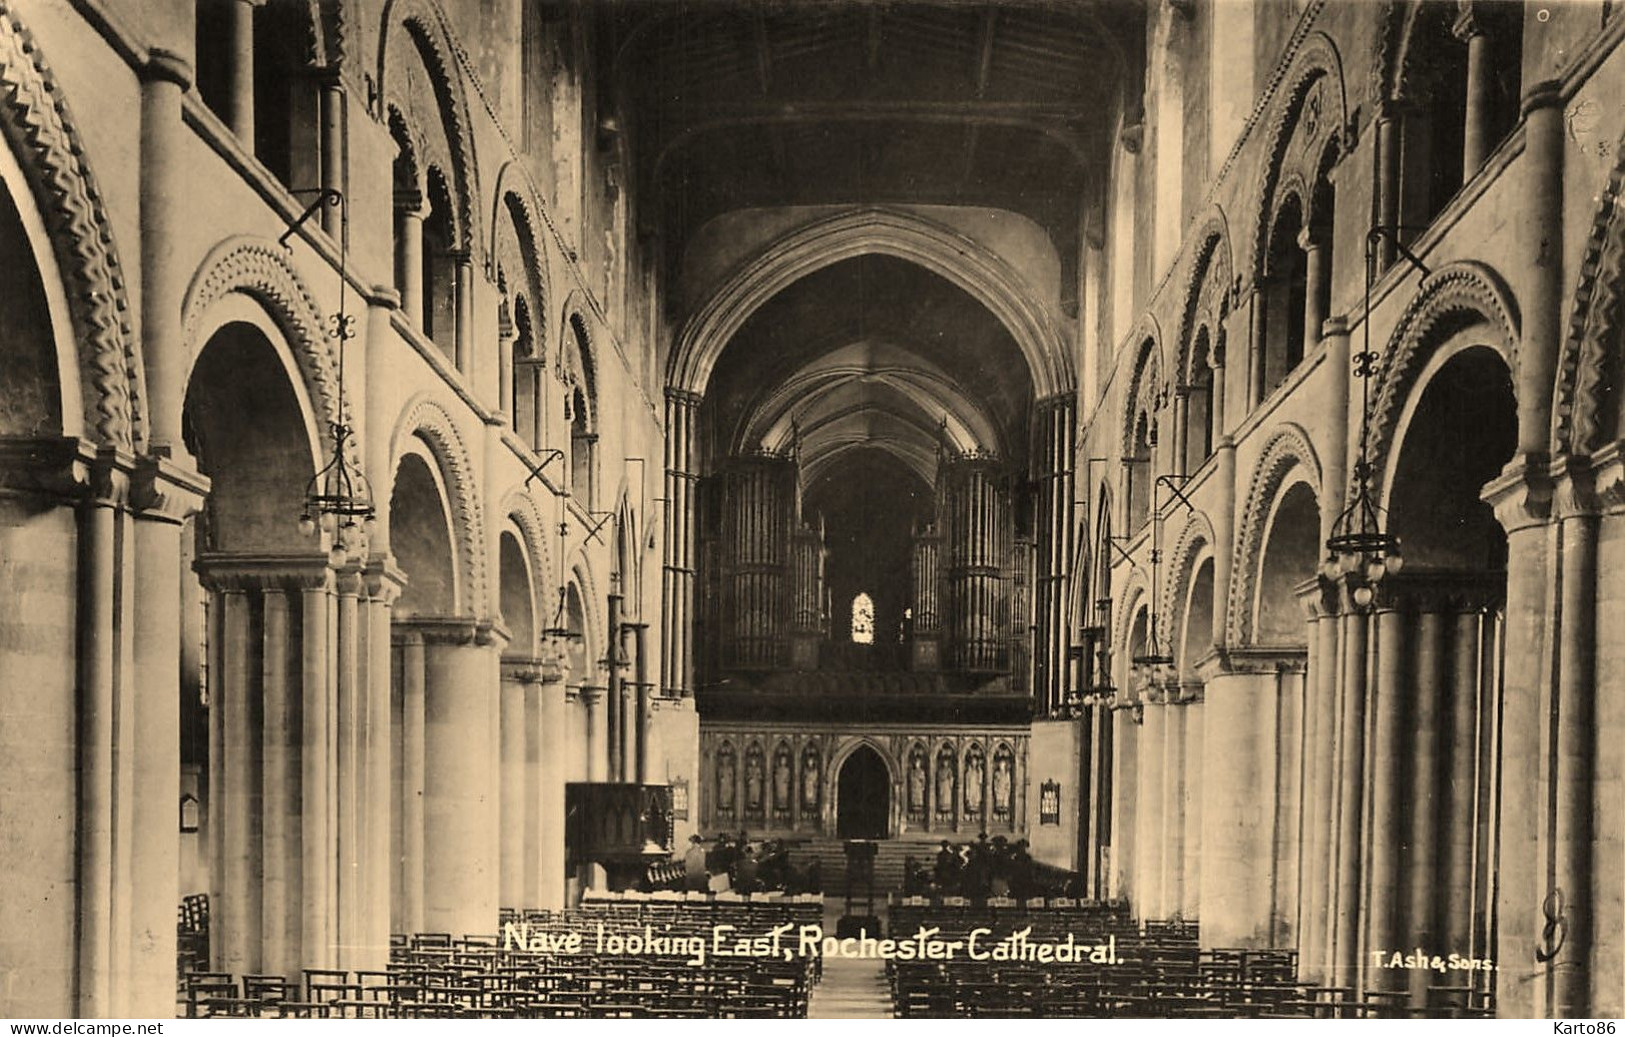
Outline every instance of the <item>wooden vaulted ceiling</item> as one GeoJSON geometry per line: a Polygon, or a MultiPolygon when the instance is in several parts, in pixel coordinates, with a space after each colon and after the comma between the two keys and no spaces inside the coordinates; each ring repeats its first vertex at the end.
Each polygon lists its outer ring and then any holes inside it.
{"type": "MultiPolygon", "coordinates": [[[[1120,101],[1138,104],[1145,0],[694,0],[622,0],[600,47],[633,181],[639,229],[658,238],[672,284],[689,242],[707,222],[727,212],[795,206],[929,205],[1004,210],[1029,218],[1046,232],[1059,258],[1061,285],[1074,284],[1079,230],[1113,149],[1113,117],[1120,101]]],[[[787,425],[796,429],[804,458],[819,461],[871,449],[885,449],[927,481],[939,439],[1022,462],[1034,382],[1009,332],[983,305],[950,283],[904,260],[865,255],[806,276],[763,305],[729,342],[705,394],[714,453],[782,446],[787,425]]]]}
{"type": "Polygon", "coordinates": [[[628,121],[645,230],[658,230],[673,257],[696,228],[718,213],[738,208],[798,204],[928,203],[1001,207],[1026,215],[1048,230],[1062,254],[1075,250],[1080,208],[1092,179],[1108,156],[1111,110],[1125,84],[1138,93],[1137,35],[1143,32],[1143,0],[1003,0],[999,3],[827,0],[709,0],[703,3],[635,0],[625,5],[615,33],[611,86],[628,121]]]}

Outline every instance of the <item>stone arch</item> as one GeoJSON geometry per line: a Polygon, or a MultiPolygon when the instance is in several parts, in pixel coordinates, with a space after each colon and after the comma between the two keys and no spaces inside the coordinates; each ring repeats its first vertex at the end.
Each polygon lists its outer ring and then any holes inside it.
{"type": "Polygon", "coordinates": [[[1034,298],[1018,272],[981,244],[944,225],[910,214],[879,207],[861,207],[812,222],[785,234],[739,264],[703,306],[686,321],[667,367],[667,388],[702,394],[721,352],[750,315],[772,296],[802,277],[846,259],[868,254],[888,255],[920,265],[972,295],[1000,320],[1022,351],[1031,371],[1036,399],[1071,391],[1075,378],[1058,319],[1034,298]]]}
{"type": "Polygon", "coordinates": [[[569,578],[565,582],[574,584],[581,600],[584,629],[584,645],[589,649],[585,657],[587,666],[595,668],[597,659],[602,657],[600,638],[607,637],[607,624],[605,614],[605,599],[600,593],[591,562],[582,547],[578,547],[569,571],[569,578]]]}
{"type": "Polygon", "coordinates": [[[1176,366],[1182,381],[1189,382],[1195,328],[1211,319],[1218,325],[1228,310],[1233,264],[1226,217],[1222,209],[1215,205],[1194,238],[1200,243],[1194,253],[1182,285],[1176,366]]]}
{"type": "Polygon", "coordinates": [[[562,309],[557,370],[560,378],[567,381],[572,376],[580,379],[579,385],[589,404],[589,420],[596,429],[597,390],[597,346],[591,323],[585,315],[585,298],[579,290],[571,293],[562,309]]]}
{"type": "Polygon", "coordinates": [[[862,747],[867,747],[876,753],[886,766],[890,780],[895,784],[899,777],[899,768],[889,748],[879,739],[869,735],[857,735],[837,747],[824,774],[826,785],[826,802],[832,803],[835,790],[834,784],[837,780],[841,769],[852,754],[862,747]]]}
{"type": "Polygon", "coordinates": [[[1237,528],[1228,598],[1225,604],[1227,641],[1232,645],[1247,644],[1253,636],[1254,616],[1253,602],[1257,593],[1260,561],[1270,517],[1280,496],[1295,482],[1306,482],[1319,499],[1323,499],[1321,466],[1308,433],[1299,425],[1289,424],[1277,430],[1267,442],[1254,469],[1237,528]]]}
{"type": "Polygon", "coordinates": [[[1120,456],[1128,456],[1132,453],[1135,423],[1140,409],[1155,412],[1154,400],[1147,399],[1148,390],[1154,395],[1161,390],[1161,341],[1154,323],[1147,318],[1145,326],[1138,330],[1132,340],[1136,345],[1131,377],[1125,393],[1120,440],[1120,456]]]}
{"type": "Polygon", "coordinates": [[[549,228],[539,190],[534,180],[521,162],[511,158],[498,169],[492,198],[489,234],[486,242],[489,276],[494,281],[497,261],[500,257],[498,246],[498,232],[504,218],[511,219],[515,228],[523,233],[520,241],[530,241],[538,290],[549,295],[550,280],[545,244],[549,228]]]}
{"type": "MultiPolygon", "coordinates": [[[[182,327],[193,359],[212,330],[205,322],[210,310],[226,296],[239,292],[260,304],[280,328],[296,362],[310,403],[327,425],[341,423],[354,428],[353,417],[348,405],[339,410],[337,365],[330,345],[329,318],[324,316],[311,291],[289,261],[286,251],[267,239],[240,237],[221,242],[204,258],[187,289],[182,304],[182,327]]],[[[358,446],[353,438],[349,441],[347,460],[355,463],[358,446]]],[[[322,440],[328,440],[327,429],[322,430],[322,440]]]]}
{"type": "Polygon", "coordinates": [[[1625,187],[1625,134],[1616,146],[1616,160],[1598,202],[1582,256],[1568,328],[1557,364],[1552,411],[1551,447],[1554,456],[1588,454],[1602,448],[1609,437],[1616,434],[1619,420],[1618,383],[1621,376],[1619,343],[1625,324],[1625,205],[1620,204],[1625,187]]]}
{"type": "MultiPolygon", "coordinates": [[[[536,199],[535,187],[516,162],[508,162],[499,173],[491,216],[490,236],[487,245],[487,271],[490,281],[497,282],[499,271],[522,280],[520,285],[507,284],[507,291],[517,294],[521,289],[529,296],[532,313],[545,313],[551,294],[542,236],[538,231],[547,225],[537,216],[542,210],[536,199]],[[505,226],[514,232],[510,242],[503,233],[505,226]]],[[[540,340],[537,344],[537,356],[546,356],[540,340]]]]}
{"type": "Polygon", "coordinates": [[[78,345],[80,399],[86,427],[100,443],[126,451],[141,451],[147,442],[146,390],[140,344],[134,334],[126,281],[101,192],[86,160],[84,145],[61,88],[32,35],[14,13],[10,0],[0,0],[0,134],[16,157],[42,220],[61,279],[74,338],[78,345]]]}
{"type": "Polygon", "coordinates": [[[503,500],[501,511],[517,528],[534,580],[538,581],[537,600],[540,604],[539,615],[544,624],[551,620],[555,587],[547,546],[548,525],[533,497],[519,489],[513,489],[503,500]]]}
{"type": "Polygon", "coordinates": [[[421,395],[408,404],[396,426],[390,445],[390,471],[394,471],[409,438],[418,438],[425,444],[436,461],[450,498],[460,585],[464,592],[457,604],[460,614],[478,615],[488,602],[486,533],[476,472],[466,445],[451,416],[441,404],[426,395],[421,395]]]}
{"type": "Polygon", "coordinates": [[[1198,512],[1190,515],[1172,549],[1167,556],[1170,563],[1162,591],[1163,613],[1159,618],[1163,629],[1159,633],[1165,644],[1176,644],[1174,634],[1183,627],[1185,606],[1188,600],[1190,585],[1202,558],[1212,552],[1215,539],[1212,523],[1204,513],[1198,512]]]}
{"type": "Polygon", "coordinates": [[[1274,94],[1273,109],[1264,132],[1265,171],[1254,210],[1249,269],[1254,280],[1262,279],[1269,236],[1279,204],[1279,186],[1287,173],[1304,171],[1290,162],[1289,148],[1301,127],[1307,135],[1306,162],[1319,163],[1327,140],[1341,139],[1349,120],[1341,58],[1334,42],[1323,32],[1316,31],[1307,37],[1297,51],[1290,70],[1283,81],[1287,88],[1274,94]],[[1333,96],[1320,106],[1331,111],[1318,110],[1311,94],[1322,81],[1333,96]]]}
{"type": "Polygon", "coordinates": [[[451,154],[452,173],[457,195],[453,206],[454,232],[461,248],[473,253],[485,240],[480,229],[477,201],[480,197],[478,169],[464,80],[460,73],[463,61],[460,49],[438,0],[388,0],[383,10],[377,64],[380,106],[388,105],[396,95],[388,57],[391,40],[404,33],[419,52],[432,79],[435,103],[451,154]]]}
{"type": "Polygon", "coordinates": [[[1112,634],[1113,657],[1114,661],[1126,662],[1130,648],[1129,642],[1135,615],[1150,603],[1150,588],[1149,579],[1137,563],[1132,569],[1119,600],[1122,606],[1113,618],[1115,629],[1112,634]]]}
{"type": "MultiPolygon", "coordinates": [[[[1390,454],[1403,408],[1435,344],[1458,329],[1483,322],[1496,333],[1489,344],[1499,352],[1509,368],[1516,370],[1514,350],[1519,338],[1520,319],[1512,293],[1492,268],[1477,262],[1453,262],[1434,271],[1424,279],[1396,323],[1384,359],[1376,375],[1377,384],[1370,413],[1367,456],[1375,472],[1386,473],[1390,468],[1390,454]]],[[[1351,472],[1347,500],[1356,499],[1355,475],[1351,472]]]]}

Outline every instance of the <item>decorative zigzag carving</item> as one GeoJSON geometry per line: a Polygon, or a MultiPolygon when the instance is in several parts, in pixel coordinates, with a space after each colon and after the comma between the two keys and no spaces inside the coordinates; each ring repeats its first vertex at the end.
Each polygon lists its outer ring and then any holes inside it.
{"type": "Polygon", "coordinates": [[[1231,648],[1248,644],[1253,636],[1253,602],[1256,596],[1260,560],[1264,548],[1265,524],[1293,469],[1303,467],[1307,479],[1319,499],[1322,477],[1319,463],[1308,434],[1298,425],[1287,425],[1274,433],[1266,445],[1254,470],[1236,532],[1229,590],[1226,603],[1226,641],[1231,648]]]}
{"type": "MultiPolygon", "coordinates": [[[[238,291],[256,300],[269,313],[285,335],[300,372],[307,395],[327,424],[340,423],[355,428],[349,406],[340,414],[336,360],[327,323],[316,300],[288,259],[287,252],[271,241],[252,238],[233,238],[221,243],[206,258],[187,293],[182,309],[185,338],[195,351],[203,348],[203,319],[213,305],[228,294],[238,291]]],[[[347,460],[358,465],[357,444],[353,436],[348,443],[347,460]]]]}
{"type": "Polygon", "coordinates": [[[479,174],[463,80],[457,73],[456,43],[443,12],[436,0],[393,0],[386,14],[384,37],[380,46],[378,80],[381,90],[385,90],[388,38],[391,31],[406,31],[422,45],[430,74],[445,90],[450,103],[433,105],[444,121],[458,197],[456,201],[458,246],[472,255],[481,255],[485,243],[479,227],[479,174]]]}
{"type": "MultiPolygon", "coordinates": [[[[1341,137],[1347,122],[1346,96],[1343,88],[1340,62],[1335,48],[1324,35],[1317,34],[1309,39],[1295,58],[1290,78],[1291,89],[1276,97],[1274,110],[1266,130],[1264,154],[1268,157],[1256,205],[1250,244],[1249,268],[1255,277],[1262,276],[1268,245],[1268,233],[1274,222],[1282,181],[1295,176],[1312,184],[1317,170],[1286,169],[1287,151],[1299,128],[1305,100],[1317,82],[1325,82],[1335,94],[1332,105],[1336,118],[1323,117],[1306,153],[1308,163],[1318,163],[1330,140],[1341,137]]],[[[1307,203],[1302,211],[1308,217],[1307,203]]]]}
{"type": "MultiPolygon", "coordinates": [[[[1622,326],[1625,321],[1625,207],[1619,203],[1625,183],[1625,150],[1616,149],[1618,158],[1602,193],[1585,246],[1568,329],[1559,359],[1553,409],[1552,448],[1554,455],[1593,453],[1604,445],[1603,438],[1611,434],[1615,397],[1614,372],[1608,366],[1616,361],[1622,326]]],[[[1625,148],[1625,136],[1618,147],[1625,148]]]]}
{"type": "Polygon", "coordinates": [[[1229,243],[1222,214],[1214,214],[1196,235],[1201,244],[1194,254],[1182,287],[1180,312],[1181,318],[1178,341],[1177,378],[1187,384],[1190,379],[1191,349],[1196,328],[1210,317],[1222,319],[1231,280],[1231,260],[1229,243]]]}
{"type": "MultiPolygon", "coordinates": [[[[1514,352],[1519,336],[1519,318],[1510,293],[1492,269],[1477,262],[1457,262],[1438,269],[1425,279],[1397,321],[1377,376],[1378,382],[1369,421],[1368,458],[1377,473],[1386,471],[1390,451],[1403,405],[1433,348],[1449,334],[1473,323],[1486,322],[1499,332],[1499,341],[1494,344],[1515,371],[1514,352]]],[[[1356,477],[1351,470],[1347,501],[1357,498],[1356,477]]]]}
{"type": "Polygon", "coordinates": [[[550,568],[547,548],[548,524],[543,518],[536,502],[529,494],[516,489],[503,500],[502,511],[518,526],[530,566],[538,603],[537,630],[551,622],[555,608],[556,584],[550,568]]]}
{"type": "MultiPolygon", "coordinates": [[[[467,593],[461,606],[465,614],[478,615],[489,601],[483,511],[475,467],[463,438],[451,416],[440,403],[420,396],[405,412],[397,428],[397,447],[402,437],[415,435],[426,443],[439,464],[450,494],[458,563],[467,593]]],[[[391,455],[400,456],[397,448],[391,455]]]]}
{"type": "Polygon", "coordinates": [[[83,405],[88,422],[101,444],[135,452],[145,447],[144,376],[139,347],[134,335],[125,279],[100,191],[84,157],[84,147],[59,86],[30,33],[16,17],[8,0],[0,0],[0,130],[13,148],[33,188],[62,277],[82,369],[83,405]]]}
{"type": "Polygon", "coordinates": [[[1186,593],[1195,574],[1197,556],[1204,546],[1213,544],[1214,536],[1211,524],[1206,515],[1199,512],[1190,516],[1172,550],[1167,556],[1171,561],[1161,594],[1160,627],[1159,636],[1172,652],[1180,648],[1175,642],[1176,618],[1183,618],[1186,593]]]}

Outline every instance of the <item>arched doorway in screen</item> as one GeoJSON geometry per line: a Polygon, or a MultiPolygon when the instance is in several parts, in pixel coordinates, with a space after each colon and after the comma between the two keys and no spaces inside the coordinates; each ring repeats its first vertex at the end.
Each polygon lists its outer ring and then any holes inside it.
{"type": "Polygon", "coordinates": [[[889,771],[880,755],[868,746],[860,746],[846,760],[839,773],[837,793],[837,836],[850,839],[883,839],[888,837],[891,782],[889,771]]]}

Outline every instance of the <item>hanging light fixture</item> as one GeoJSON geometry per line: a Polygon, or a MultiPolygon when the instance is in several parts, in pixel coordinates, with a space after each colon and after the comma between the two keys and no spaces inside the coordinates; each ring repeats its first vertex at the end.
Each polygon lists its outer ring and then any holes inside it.
{"type": "MultiPolygon", "coordinates": [[[[558,603],[551,622],[542,632],[542,645],[544,653],[544,662],[558,667],[561,672],[567,672],[572,645],[581,640],[583,636],[570,630],[566,618],[567,589],[562,583],[557,587],[558,603]]],[[[558,527],[559,537],[559,558],[565,557],[565,545],[569,527],[568,522],[562,520],[562,497],[560,496],[561,520],[558,527]]]]}
{"type": "Polygon", "coordinates": [[[325,206],[338,205],[340,214],[340,251],[338,308],[328,319],[328,336],[334,340],[337,366],[336,418],[328,424],[332,445],[331,458],[308,481],[299,526],[305,536],[323,535],[329,546],[329,562],[334,568],[364,560],[377,517],[369,484],[359,467],[350,458],[355,432],[347,423],[345,362],[347,342],[355,336],[355,319],[346,312],[348,222],[343,193],[333,189],[320,189],[315,199],[282,235],[278,242],[284,245],[299,227],[325,206]]]}
{"type": "Polygon", "coordinates": [[[1193,505],[1178,486],[1185,478],[1164,474],[1155,480],[1153,488],[1153,545],[1150,557],[1152,572],[1151,603],[1148,616],[1146,651],[1131,657],[1131,663],[1139,670],[1145,673],[1152,684],[1160,686],[1170,684],[1178,677],[1172,652],[1161,648],[1158,637],[1158,609],[1162,552],[1160,544],[1162,517],[1156,491],[1165,487],[1172,493],[1190,510],[1194,511],[1193,505]]]}
{"type": "Polygon", "coordinates": [[[1332,525],[1332,534],[1326,541],[1328,568],[1333,576],[1349,580],[1351,599],[1361,609],[1369,608],[1375,599],[1375,588],[1387,575],[1401,571],[1404,562],[1399,539],[1384,528],[1383,511],[1377,503],[1374,485],[1375,468],[1369,456],[1370,380],[1377,371],[1378,354],[1370,347],[1371,295],[1375,274],[1374,247],[1384,236],[1392,241],[1399,255],[1426,277],[1430,270],[1400,241],[1392,228],[1377,225],[1368,232],[1365,243],[1365,272],[1362,350],[1352,357],[1352,373],[1361,383],[1361,422],[1358,453],[1352,467],[1354,497],[1332,525]]]}

